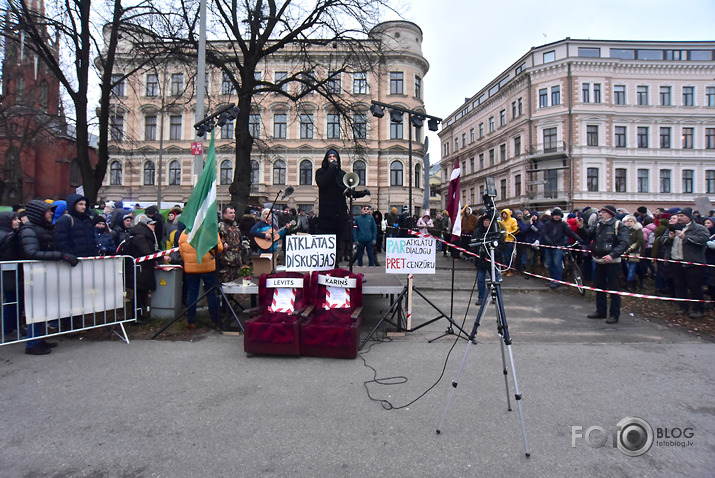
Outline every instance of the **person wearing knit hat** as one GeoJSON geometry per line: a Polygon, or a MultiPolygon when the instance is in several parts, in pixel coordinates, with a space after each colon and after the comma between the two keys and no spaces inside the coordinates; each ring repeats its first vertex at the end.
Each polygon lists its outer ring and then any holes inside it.
{"type": "MultiPolygon", "coordinates": [[[[677,298],[692,299],[699,301],[703,300],[703,280],[704,268],[700,266],[693,266],[688,263],[706,264],[705,251],[710,234],[707,228],[693,220],[693,210],[689,207],[685,207],[677,215],[677,223],[680,228],[675,230],[670,230],[663,240],[663,246],[670,249],[670,259],[677,262],[670,263],[669,269],[675,286],[677,298]]],[[[692,302],[691,318],[702,318],[704,309],[702,302],[692,302]]],[[[685,302],[679,302],[679,314],[688,314],[689,303],[685,302]]]]}
{"type": "Polygon", "coordinates": [[[92,222],[94,230],[95,243],[96,243],[98,255],[102,256],[115,254],[116,248],[111,232],[108,229],[106,219],[100,215],[93,216],[92,222]]]}
{"type": "Polygon", "coordinates": [[[551,219],[545,222],[539,239],[541,244],[548,246],[554,246],[545,248],[545,264],[549,271],[549,276],[554,281],[550,284],[550,288],[555,289],[561,286],[559,282],[563,277],[563,256],[564,252],[562,248],[569,245],[569,237],[575,242],[581,243],[581,239],[563,219],[563,214],[560,208],[556,207],[551,211],[551,219]]]}
{"type": "MultiPolygon", "coordinates": [[[[623,222],[616,219],[617,211],[614,205],[607,205],[599,210],[599,222],[589,227],[584,224],[583,218],[578,220],[580,235],[590,241],[591,256],[595,264],[594,286],[600,290],[620,291],[620,268],[621,256],[629,246],[628,228],[623,222]]],[[[621,299],[619,294],[611,294],[610,311],[608,307],[608,294],[604,292],[596,292],[596,312],[588,315],[589,319],[607,319],[605,323],[612,324],[618,323],[620,315],[620,309],[621,299]]]]}

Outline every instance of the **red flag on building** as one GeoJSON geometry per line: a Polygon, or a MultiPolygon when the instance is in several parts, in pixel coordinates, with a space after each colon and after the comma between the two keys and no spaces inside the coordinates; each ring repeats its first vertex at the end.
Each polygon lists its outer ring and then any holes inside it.
{"type": "Polygon", "coordinates": [[[461,191],[460,180],[461,172],[459,158],[455,158],[454,168],[451,175],[448,193],[448,199],[447,208],[452,224],[452,242],[461,238],[461,220],[460,213],[462,208],[461,199],[461,191]]]}

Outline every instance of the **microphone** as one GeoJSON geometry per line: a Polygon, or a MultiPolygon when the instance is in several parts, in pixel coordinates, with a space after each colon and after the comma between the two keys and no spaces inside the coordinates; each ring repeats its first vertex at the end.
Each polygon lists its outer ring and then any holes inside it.
{"type": "Polygon", "coordinates": [[[286,198],[294,193],[294,187],[292,186],[288,186],[283,192],[282,200],[286,198]]]}

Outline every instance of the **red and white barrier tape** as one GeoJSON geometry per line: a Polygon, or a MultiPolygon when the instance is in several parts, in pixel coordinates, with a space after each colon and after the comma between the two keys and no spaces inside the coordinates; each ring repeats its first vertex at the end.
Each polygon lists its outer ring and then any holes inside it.
{"type": "Polygon", "coordinates": [[[136,258],[135,259],[135,263],[138,263],[154,259],[170,254],[179,250],[178,246],[177,248],[174,248],[162,251],[152,254],[136,258]]]}

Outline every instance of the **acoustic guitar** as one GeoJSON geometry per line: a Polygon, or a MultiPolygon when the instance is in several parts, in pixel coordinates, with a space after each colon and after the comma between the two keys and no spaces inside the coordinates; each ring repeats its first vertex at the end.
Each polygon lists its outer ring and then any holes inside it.
{"type": "MultiPolygon", "coordinates": [[[[254,237],[255,242],[262,250],[266,250],[270,249],[273,244],[280,239],[280,232],[289,227],[291,227],[297,223],[294,221],[292,221],[287,224],[279,229],[274,231],[272,239],[266,239],[263,237],[254,237]]],[[[270,228],[268,231],[264,232],[264,234],[270,232],[270,228]]]]}

